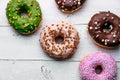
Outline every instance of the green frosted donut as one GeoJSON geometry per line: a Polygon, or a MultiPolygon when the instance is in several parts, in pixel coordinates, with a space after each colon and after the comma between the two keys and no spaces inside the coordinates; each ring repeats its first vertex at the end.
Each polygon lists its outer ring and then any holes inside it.
{"type": "Polygon", "coordinates": [[[7,6],[6,13],[8,20],[11,25],[15,29],[20,33],[23,34],[29,34],[35,32],[37,30],[40,23],[42,19],[42,15],[41,10],[39,4],[36,0],[11,0],[8,4],[7,6]],[[25,16],[20,16],[22,15],[20,14],[24,12],[26,12],[28,16],[28,18],[23,17],[25,16]]]}

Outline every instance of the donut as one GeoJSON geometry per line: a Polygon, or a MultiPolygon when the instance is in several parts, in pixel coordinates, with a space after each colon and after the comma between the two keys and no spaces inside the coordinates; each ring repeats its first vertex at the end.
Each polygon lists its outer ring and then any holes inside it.
{"type": "Polygon", "coordinates": [[[88,57],[86,57],[81,61],[79,69],[80,69],[80,75],[83,80],[115,80],[115,77],[117,73],[117,66],[115,61],[112,56],[106,53],[100,52],[96,52],[92,54],[87,56],[88,57]]]}
{"type": "Polygon", "coordinates": [[[63,22],[59,22],[61,23],[52,24],[48,26],[44,27],[40,34],[40,40],[39,40],[42,47],[45,52],[50,56],[56,59],[65,59],[71,57],[75,52],[75,51],[77,48],[79,41],[79,37],[78,33],[75,28],[72,28],[74,27],[70,24],[63,22]],[[59,38],[57,37],[62,37],[63,39],[62,41],[58,43],[56,42],[56,38],[59,38]]]}
{"type": "Polygon", "coordinates": [[[120,18],[116,15],[108,11],[109,12],[101,12],[94,15],[91,19],[88,25],[88,32],[91,37],[96,44],[102,47],[107,48],[114,48],[119,46],[120,42],[120,18]]]}
{"type": "Polygon", "coordinates": [[[7,6],[6,10],[6,14],[8,21],[13,28],[17,31],[22,34],[30,34],[36,31],[39,27],[38,27],[42,19],[42,15],[41,10],[39,4],[36,0],[10,0],[7,6]],[[28,18],[25,17],[20,14],[24,12],[26,12],[26,13],[28,17],[28,18]]]}
{"type": "Polygon", "coordinates": [[[58,7],[62,12],[67,13],[71,13],[75,12],[81,8],[83,4],[86,0],[55,0],[55,1],[58,6],[58,7]]]}

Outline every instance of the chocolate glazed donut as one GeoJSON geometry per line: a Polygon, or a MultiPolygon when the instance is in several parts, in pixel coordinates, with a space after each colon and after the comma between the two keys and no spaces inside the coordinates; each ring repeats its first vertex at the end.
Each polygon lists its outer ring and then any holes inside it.
{"type": "Polygon", "coordinates": [[[96,43],[100,46],[102,47],[109,48],[113,48],[119,46],[120,42],[120,18],[116,15],[112,13],[108,12],[102,12],[95,14],[91,19],[88,25],[88,31],[91,37],[95,42],[96,43]]]}
{"type": "Polygon", "coordinates": [[[67,13],[72,13],[78,10],[82,7],[83,3],[87,0],[55,0],[58,6],[58,7],[62,12],[67,13]]]}

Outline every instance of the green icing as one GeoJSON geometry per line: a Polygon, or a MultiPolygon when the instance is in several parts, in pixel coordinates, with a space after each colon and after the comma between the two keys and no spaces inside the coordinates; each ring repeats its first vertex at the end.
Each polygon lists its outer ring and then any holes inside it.
{"type": "Polygon", "coordinates": [[[38,29],[39,23],[41,22],[42,18],[42,14],[39,4],[36,0],[11,0],[8,4],[7,6],[6,13],[9,23],[13,26],[13,28],[17,30],[19,33],[24,34],[29,34],[33,32],[37,29],[38,29]],[[25,18],[22,16],[21,15],[22,12],[27,12],[28,16],[28,18],[25,18]]]}

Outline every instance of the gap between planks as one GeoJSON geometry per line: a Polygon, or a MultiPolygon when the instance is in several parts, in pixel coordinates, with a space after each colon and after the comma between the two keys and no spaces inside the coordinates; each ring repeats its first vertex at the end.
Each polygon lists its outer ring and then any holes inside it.
{"type": "MultiPolygon", "coordinates": [[[[64,60],[57,60],[55,59],[51,60],[39,59],[0,59],[0,61],[59,61],[72,62],[81,62],[81,60],[68,60],[70,59],[66,60],[68,59],[64,60]]],[[[115,61],[118,62],[120,62],[120,60],[115,61]]]]}
{"type": "MultiPolygon", "coordinates": [[[[73,26],[76,25],[88,25],[88,23],[81,23],[77,24],[72,24],[73,26]]],[[[7,25],[0,25],[0,27],[11,27],[13,26],[7,25]]],[[[50,24],[45,24],[45,25],[49,25],[50,24]]],[[[44,26],[44,25],[43,25],[43,26],[44,26]]]]}

